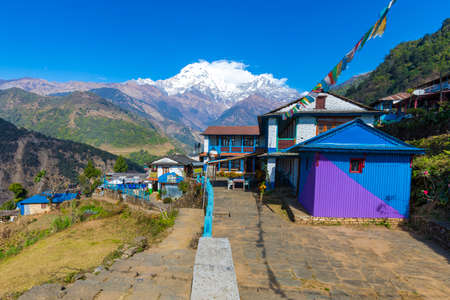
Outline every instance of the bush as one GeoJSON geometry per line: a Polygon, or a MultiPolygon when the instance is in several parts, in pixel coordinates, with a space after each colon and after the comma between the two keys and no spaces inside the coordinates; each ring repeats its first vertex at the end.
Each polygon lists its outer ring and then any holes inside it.
{"type": "Polygon", "coordinates": [[[138,216],[137,220],[137,224],[142,225],[150,232],[152,236],[155,236],[162,232],[166,229],[174,225],[176,216],[178,212],[175,209],[170,212],[162,212],[159,216],[155,217],[150,217],[147,215],[142,215],[138,216]]]}
{"type": "Polygon", "coordinates": [[[0,206],[0,210],[14,210],[16,207],[16,202],[12,200],[9,200],[7,201],[0,206]]]}
{"type": "Polygon", "coordinates": [[[172,198],[168,197],[163,199],[163,203],[167,203],[165,204],[172,203],[173,202],[172,198]]]}
{"type": "Polygon", "coordinates": [[[71,226],[72,224],[72,223],[71,219],[67,216],[60,216],[56,218],[55,218],[52,223],[52,229],[54,232],[58,232],[63,230],[71,226]]]}
{"type": "Polygon", "coordinates": [[[189,183],[185,181],[181,181],[178,185],[179,190],[183,192],[183,194],[187,192],[189,187],[189,183]]]}

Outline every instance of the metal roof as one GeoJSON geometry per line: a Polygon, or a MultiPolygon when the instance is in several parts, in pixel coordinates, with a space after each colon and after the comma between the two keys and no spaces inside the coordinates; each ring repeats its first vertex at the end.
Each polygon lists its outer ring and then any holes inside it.
{"type": "Polygon", "coordinates": [[[200,134],[204,135],[259,135],[259,126],[210,126],[202,133],[200,134]]]}
{"type": "MultiPolygon", "coordinates": [[[[20,204],[36,204],[49,203],[49,201],[47,197],[52,194],[48,193],[41,193],[28,198],[17,203],[20,204]]],[[[61,203],[68,200],[72,200],[76,198],[77,197],[77,193],[57,193],[53,195],[52,203],[61,203]]]]}
{"type": "Polygon", "coordinates": [[[401,92],[382,98],[380,98],[379,101],[386,101],[401,100],[409,98],[412,95],[410,94],[405,92],[401,92]]]}
{"type": "Polygon", "coordinates": [[[359,152],[391,152],[413,154],[420,154],[424,153],[424,149],[417,148],[406,143],[377,129],[367,125],[359,119],[354,120],[327,131],[301,143],[295,145],[282,151],[283,152],[319,151],[336,151],[359,152]]]}
{"type": "Polygon", "coordinates": [[[192,165],[196,166],[202,163],[200,162],[195,160],[188,157],[189,156],[178,154],[180,155],[173,155],[165,157],[162,158],[152,162],[151,165],[165,166],[168,165],[179,165],[181,166],[192,165]]]}

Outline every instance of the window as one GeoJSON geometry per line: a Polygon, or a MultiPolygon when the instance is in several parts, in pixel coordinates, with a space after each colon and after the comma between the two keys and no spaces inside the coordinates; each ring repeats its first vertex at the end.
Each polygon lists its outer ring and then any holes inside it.
{"type": "Polygon", "coordinates": [[[363,169],[365,165],[365,159],[357,158],[355,158],[350,160],[350,173],[362,173],[363,169]]]}
{"type": "Polygon", "coordinates": [[[240,136],[232,136],[231,139],[231,146],[241,146],[241,141],[242,137],[240,136]]]}
{"type": "Polygon", "coordinates": [[[209,136],[209,145],[212,146],[216,146],[218,145],[217,141],[218,141],[216,136],[209,136]]]}
{"type": "Polygon", "coordinates": [[[233,137],[229,136],[225,136],[223,137],[222,138],[222,146],[230,146],[233,142],[233,137]]]}
{"type": "Polygon", "coordinates": [[[282,129],[281,133],[279,135],[280,138],[295,138],[295,134],[296,124],[295,120],[290,120],[290,123],[282,129]]]}
{"type": "Polygon", "coordinates": [[[47,208],[47,204],[42,203],[41,205],[41,209],[46,209],[47,208]]]}
{"type": "Polygon", "coordinates": [[[325,109],[325,104],[326,96],[319,96],[317,97],[316,98],[316,102],[315,100],[316,105],[315,109],[325,109]]]}
{"type": "Polygon", "coordinates": [[[250,136],[250,137],[245,136],[247,137],[243,137],[243,145],[247,147],[253,147],[254,145],[254,137],[250,136]]]}
{"type": "Polygon", "coordinates": [[[342,117],[338,118],[318,118],[317,121],[316,131],[316,135],[320,134],[347,122],[355,118],[353,117],[342,117]]]}

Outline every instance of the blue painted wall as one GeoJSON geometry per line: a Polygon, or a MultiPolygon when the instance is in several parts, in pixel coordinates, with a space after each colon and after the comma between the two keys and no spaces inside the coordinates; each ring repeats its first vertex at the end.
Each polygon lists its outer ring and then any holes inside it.
{"type": "Polygon", "coordinates": [[[388,205],[395,209],[403,216],[408,217],[409,213],[410,188],[411,178],[410,155],[382,154],[353,154],[331,153],[327,153],[323,155],[347,175],[365,189],[388,205]],[[362,173],[350,173],[350,158],[365,158],[365,166],[362,173]]]}

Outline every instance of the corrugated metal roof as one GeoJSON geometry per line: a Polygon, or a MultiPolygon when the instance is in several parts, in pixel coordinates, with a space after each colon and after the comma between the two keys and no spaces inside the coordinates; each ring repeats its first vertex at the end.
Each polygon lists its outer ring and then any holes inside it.
{"type": "Polygon", "coordinates": [[[379,130],[367,125],[359,119],[351,121],[316,136],[306,141],[293,146],[282,151],[282,152],[315,151],[330,150],[337,151],[357,151],[361,152],[366,151],[383,151],[407,153],[420,154],[425,150],[417,148],[406,143],[379,130]]]}
{"type": "Polygon", "coordinates": [[[386,101],[401,100],[409,98],[411,95],[409,93],[403,92],[399,92],[401,93],[397,93],[383,98],[378,99],[381,101],[386,101]]]}
{"type": "Polygon", "coordinates": [[[184,165],[182,166],[191,165],[199,165],[199,161],[197,161],[188,157],[189,156],[178,154],[180,155],[173,155],[159,159],[151,163],[151,165],[161,165],[159,166],[168,165],[184,165]]]}
{"type": "Polygon", "coordinates": [[[210,126],[201,134],[204,135],[259,135],[259,127],[257,126],[210,126]]]}
{"type": "MultiPolygon", "coordinates": [[[[49,203],[47,196],[51,194],[48,193],[41,193],[28,198],[21,201],[17,204],[32,204],[49,203]]],[[[75,199],[77,195],[77,193],[55,193],[51,203],[61,203],[65,201],[75,199]]]]}

